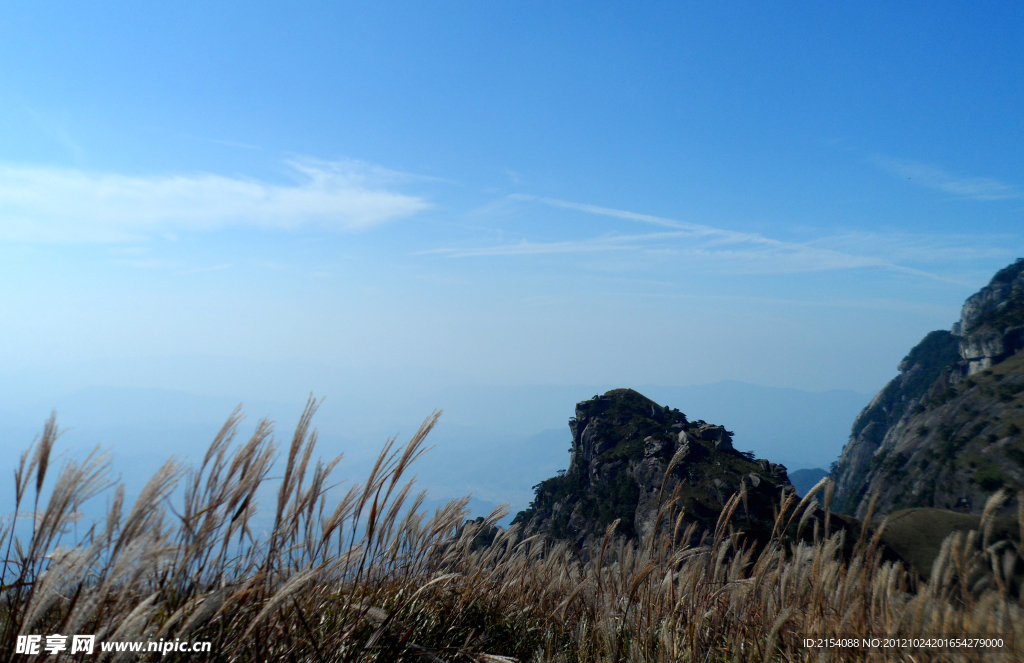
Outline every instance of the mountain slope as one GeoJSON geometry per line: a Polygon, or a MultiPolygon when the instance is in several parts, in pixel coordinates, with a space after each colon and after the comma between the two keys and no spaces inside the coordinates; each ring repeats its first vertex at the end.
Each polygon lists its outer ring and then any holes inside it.
{"type": "Polygon", "coordinates": [[[833,473],[837,483],[837,508],[860,517],[867,513],[872,495],[877,494],[876,511],[882,513],[908,507],[932,507],[980,513],[988,496],[998,488],[1024,489],[1024,357],[1024,273],[1023,258],[999,271],[987,286],[966,300],[959,320],[950,331],[931,331],[899,365],[900,374],[880,391],[854,422],[850,439],[833,473]]]}

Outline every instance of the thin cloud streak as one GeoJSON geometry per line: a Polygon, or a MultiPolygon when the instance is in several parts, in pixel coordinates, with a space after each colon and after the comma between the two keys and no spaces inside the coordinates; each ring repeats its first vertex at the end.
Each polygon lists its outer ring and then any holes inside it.
{"type": "Polygon", "coordinates": [[[177,261],[162,259],[157,259],[137,259],[115,260],[113,264],[139,269],[155,270],[170,269],[176,268],[182,266],[177,261]]]}
{"type": "Polygon", "coordinates": [[[200,136],[182,132],[180,135],[189,139],[217,145],[253,151],[260,151],[264,149],[262,146],[243,142],[200,136]]]}
{"type": "Polygon", "coordinates": [[[643,214],[586,204],[572,202],[549,198],[540,198],[519,194],[513,194],[508,197],[514,200],[532,201],[555,207],[580,211],[598,215],[610,216],[635,221],[639,221],[672,228],[686,229],[696,232],[704,232],[717,233],[724,232],[713,228],[696,224],[690,224],[669,219],[643,214]]]}
{"type": "Polygon", "coordinates": [[[677,229],[671,232],[606,236],[580,240],[553,242],[532,242],[524,240],[517,243],[483,247],[443,248],[419,252],[419,255],[436,254],[454,258],[586,253],[606,251],[628,251],[667,254],[689,259],[732,263],[741,271],[751,273],[796,273],[830,271],[864,268],[882,268],[946,282],[960,283],[929,272],[894,263],[879,257],[852,254],[807,243],[787,242],[752,233],[745,233],[627,211],[548,198],[539,198],[523,195],[512,195],[511,199],[538,203],[553,207],[677,229]],[[666,242],[689,240],[687,245],[679,247],[666,242]]]}
{"type": "Polygon", "coordinates": [[[441,248],[416,252],[412,255],[445,255],[449,257],[465,257],[556,254],[561,253],[587,253],[604,251],[641,250],[645,248],[644,242],[653,240],[673,238],[692,237],[691,232],[671,232],[669,233],[652,233],[637,235],[623,235],[605,236],[587,240],[558,242],[531,242],[524,240],[517,243],[489,247],[469,248],[441,248]]]}
{"type": "Polygon", "coordinates": [[[425,199],[392,191],[381,182],[397,177],[398,173],[356,162],[289,161],[301,181],[288,185],[210,174],[162,176],[130,176],[107,173],[91,173],[75,169],[0,165],[0,241],[65,242],[101,243],[134,241],[160,234],[180,232],[207,232],[229,227],[248,227],[288,231],[311,227],[334,232],[361,231],[398,218],[411,216],[431,206],[425,199]]]}
{"type": "Polygon", "coordinates": [[[225,270],[232,268],[231,263],[207,267],[200,267],[186,270],[178,273],[178,275],[188,275],[212,272],[225,270]]]}
{"type": "Polygon", "coordinates": [[[829,248],[847,253],[863,251],[869,251],[891,262],[907,261],[921,263],[969,262],[979,260],[1012,260],[1016,254],[1012,247],[1019,242],[1019,238],[1009,235],[889,233],[863,232],[849,232],[810,240],[807,245],[829,248]]]}
{"type": "Polygon", "coordinates": [[[959,177],[933,165],[878,156],[876,160],[879,166],[899,178],[920,186],[949,193],[962,198],[986,202],[1024,198],[1024,192],[1012,185],[988,177],[959,177]]]}
{"type": "MultiPolygon", "coordinates": [[[[669,299],[699,301],[722,301],[803,307],[900,311],[904,311],[934,315],[944,315],[952,311],[958,314],[958,308],[911,301],[879,298],[870,298],[858,300],[846,299],[801,299],[739,295],[705,294],[696,294],[692,292],[654,292],[646,290],[643,291],[630,291],[627,296],[654,299],[669,299]]],[[[663,281],[636,280],[635,283],[650,284],[671,288],[677,284],[663,281]]]]}

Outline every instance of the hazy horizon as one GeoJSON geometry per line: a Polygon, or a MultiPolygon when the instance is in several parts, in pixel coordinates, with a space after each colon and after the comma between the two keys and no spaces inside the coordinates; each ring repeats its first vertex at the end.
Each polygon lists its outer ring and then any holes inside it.
{"type": "MultiPolygon", "coordinates": [[[[504,502],[515,512],[526,507],[533,496],[532,486],[568,466],[570,440],[568,424],[575,403],[621,385],[522,386],[510,387],[473,385],[394,395],[387,409],[375,409],[376,397],[324,397],[312,424],[320,436],[316,456],[326,459],[343,454],[335,474],[347,482],[362,480],[385,441],[393,437],[403,444],[433,409],[444,408],[441,420],[426,442],[431,449],[413,468],[418,488],[427,490],[429,507],[471,494],[474,515],[483,515],[504,502]]],[[[193,467],[238,401],[171,390],[92,386],[13,411],[0,411],[0,445],[7,457],[15,458],[41,430],[43,421],[54,410],[63,433],[56,447],[62,457],[80,458],[98,445],[111,454],[113,474],[125,482],[130,499],[168,458],[193,467]]],[[[847,436],[850,422],[871,397],[844,389],[817,393],[727,381],[705,385],[678,386],[630,385],[657,402],[680,408],[691,418],[724,425],[735,433],[735,446],[793,469],[824,467],[837,458],[847,436]]],[[[288,442],[305,401],[293,400],[241,402],[244,415],[238,440],[244,440],[262,417],[273,420],[279,449],[288,442]]],[[[10,497],[0,492],[0,503],[10,497]]]]}

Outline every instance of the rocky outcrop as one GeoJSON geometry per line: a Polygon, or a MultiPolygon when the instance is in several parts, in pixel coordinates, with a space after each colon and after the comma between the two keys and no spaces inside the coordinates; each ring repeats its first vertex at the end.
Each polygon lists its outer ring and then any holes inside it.
{"type": "Polygon", "coordinates": [[[1024,363],[1024,276],[1024,258],[999,271],[988,285],[965,301],[960,319],[951,330],[930,332],[899,365],[899,375],[882,389],[855,420],[849,441],[832,473],[837,483],[837,508],[861,518],[866,514],[872,495],[877,495],[876,514],[911,507],[932,507],[980,513],[989,494],[999,488],[1024,489],[1024,363]]]}
{"type": "Polygon", "coordinates": [[[564,474],[535,485],[536,495],[529,508],[519,513],[513,522],[522,523],[527,535],[541,533],[559,539],[570,539],[582,549],[592,538],[602,536],[608,524],[619,518],[619,532],[628,537],[643,537],[652,531],[661,505],[675,494],[685,511],[685,519],[712,528],[728,498],[744,489],[747,497],[738,513],[737,522],[744,523],[756,534],[773,523],[773,507],[778,504],[783,489],[792,489],[784,467],[733,449],[732,434],[723,427],[700,421],[689,422],[682,411],[659,405],[630,389],[618,389],[579,403],[569,424],[573,439],[569,466],[564,474]]]}
{"type": "Polygon", "coordinates": [[[963,306],[960,320],[953,325],[952,333],[959,337],[959,349],[963,361],[962,372],[968,376],[987,369],[1024,349],[1024,258],[998,272],[987,286],[966,300],[963,306]]]}

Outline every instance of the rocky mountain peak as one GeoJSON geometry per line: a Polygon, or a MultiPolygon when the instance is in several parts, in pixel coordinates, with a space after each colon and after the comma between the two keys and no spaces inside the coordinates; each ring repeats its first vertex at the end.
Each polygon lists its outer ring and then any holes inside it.
{"type": "Polygon", "coordinates": [[[733,434],[722,426],[698,420],[691,421],[677,409],[661,406],[631,389],[617,389],[578,404],[569,425],[573,437],[569,467],[564,473],[535,486],[536,496],[530,507],[517,515],[515,521],[523,524],[528,534],[543,533],[555,538],[570,539],[582,547],[591,538],[602,535],[607,524],[620,519],[619,532],[628,537],[644,536],[653,529],[661,503],[675,495],[685,510],[687,520],[705,527],[713,526],[728,498],[744,489],[747,495],[742,512],[753,530],[772,520],[773,505],[778,503],[783,489],[792,489],[784,466],[753,458],[753,454],[740,452],[733,448],[733,434]]]}
{"type": "Polygon", "coordinates": [[[1024,257],[997,272],[988,285],[967,299],[963,305],[960,320],[953,325],[952,334],[959,337],[960,354],[965,363],[964,372],[969,375],[988,369],[1024,348],[1024,257]]]}

